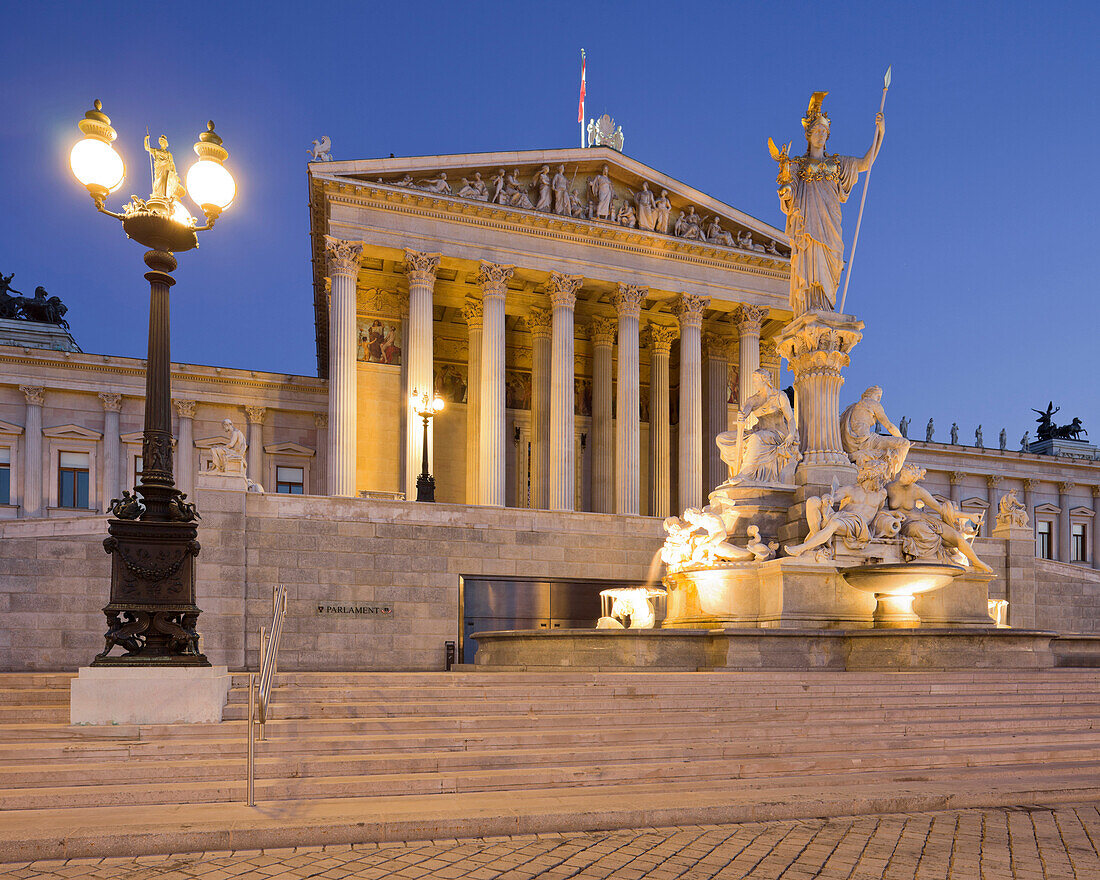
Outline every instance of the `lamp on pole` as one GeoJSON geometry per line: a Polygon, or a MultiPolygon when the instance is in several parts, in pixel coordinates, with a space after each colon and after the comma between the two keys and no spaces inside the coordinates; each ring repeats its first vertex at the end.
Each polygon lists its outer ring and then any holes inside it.
{"type": "Polygon", "coordinates": [[[443,399],[437,395],[433,398],[427,390],[421,393],[414,389],[411,398],[411,403],[415,411],[423,420],[422,471],[417,480],[417,502],[435,502],[435,479],[429,472],[428,451],[428,430],[430,421],[436,413],[442,411],[445,405],[443,399]]]}
{"type": "Polygon", "coordinates": [[[86,187],[98,211],[121,222],[127,237],[150,249],[144,255],[150,289],[150,309],[143,444],[143,467],[135,494],[112,500],[105,549],[112,557],[110,602],[103,609],[107,619],[104,650],[93,660],[92,666],[210,666],[207,658],[199,652],[196,625],[200,610],[195,603],[195,558],[199,552],[196,524],[198,511],[174,485],[172,453],[170,366],[169,290],[175,282],[176,253],[197,247],[197,232],[209,230],[235,196],[235,182],[222,163],[229,156],[211,121],[193,148],[199,159],[186,173],[186,190],[164,136],[151,148],[147,134],[144,145],[152,161],[152,191],[147,201],[134,196],[118,214],[104,208],[107,196],[122,186],[125,164],[112,145],[117,136],[98,99],[77,125],[83,136],[71,150],[70,163],[75,177],[86,187]],[[187,194],[205,215],[206,224],[200,227],[180,199],[187,194]],[[116,645],[127,651],[121,656],[108,656],[116,645]]]}

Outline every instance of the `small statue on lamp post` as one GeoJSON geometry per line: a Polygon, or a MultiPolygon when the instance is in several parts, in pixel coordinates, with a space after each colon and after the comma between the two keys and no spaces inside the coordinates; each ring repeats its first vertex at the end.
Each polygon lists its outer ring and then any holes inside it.
{"type": "Polygon", "coordinates": [[[429,442],[428,433],[430,421],[436,413],[442,411],[444,407],[444,400],[437,395],[433,397],[428,391],[420,392],[414,389],[411,399],[411,405],[423,421],[422,471],[417,480],[417,502],[435,502],[435,480],[429,471],[428,448],[429,442]]]}

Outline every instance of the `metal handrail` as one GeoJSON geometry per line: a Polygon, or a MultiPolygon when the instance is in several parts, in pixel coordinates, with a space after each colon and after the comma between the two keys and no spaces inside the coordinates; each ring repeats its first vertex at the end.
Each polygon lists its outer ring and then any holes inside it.
{"type": "Polygon", "coordinates": [[[257,693],[257,673],[249,673],[249,700],[247,734],[247,804],[255,807],[255,740],[266,741],[265,728],[270,702],[270,694],[277,668],[277,656],[287,610],[287,592],[285,587],[274,587],[272,599],[273,607],[270,628],[260,627],[260,660],[259,685],[257,693]],[[258,736],[256,728],[257,722],[259,727],[258,736]]]}

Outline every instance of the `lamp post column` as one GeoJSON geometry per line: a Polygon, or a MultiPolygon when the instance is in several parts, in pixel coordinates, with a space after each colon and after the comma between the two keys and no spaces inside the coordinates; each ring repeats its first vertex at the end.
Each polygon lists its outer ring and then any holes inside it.
{"type": "Polygon", "coordinates": [[[669,363],[671,343],[676,331],[673,327],[649,323],[650,364],[650,435],[652,491],[650,510],[652,515],[664,518],[670,515],[670,434],[669,363]]]}
{"type": "Polygon", "coordinates": [[[505,322],[505,301],[508,280],[512,277],[514,267],[482,261],[477,281],[482,293],[483,332],[480,371],[481,396],[479,401],[480,413],[479,462],[479,502],[485,505],[504,506],[506,502],[506,460],[505,361],[506,345],[505,322]]]}
{"type": "Polygon", "coordinates": [[[617,456],[616,513],[623,515],[638,515],[640,511],[640,474],[639,337],[639,322],[641,306],[648,295],[648,287],[620,284],[613,300],[618,316],[618,365],[616,443],[617,456]]]}
{"type": "Polygon", "coordinates": [[[483,317],[482,302],[471,298],[466,300],[462,313],[468,325],[468,361],[467,384],[466,424],[466,504],[480,504],[479,487],[479,447],[481,387],[480,368],[482,353],[482,329],[483,317]]]}
{"type": "Polygon", "coordinates": [[[679,475],[679,497],[681,510],[702,506],[702,411],[700,335],[703,315],[709,303],[709,297],[682,293],[674,307],[674,312],[679,320],[681,344],[680,348],[679,475]]]}
{"type": "Polygon", "coordinates": [[[42,410],[45,389],[40,386],[25,386],[20,386],[20,391],[25,395],[24,448],[23,510],[24,517],[38,517],[42,511],[42,476],[43,472],[42,459],[42,410]]]}
{"type": "Polygon", "coordinates": [[[185,400],[177,399],[172,402],[176,409],[178,420],[178,435],[176,455],[177,469],[177,485],[184,494],[193,495],[194,489],[194,463],[193,420],[197,402],[193,400],[185,400]]]}
{"type": "Polygon", "coordinates": [[[352,496],[355,492],[357,394],[356,369],[357,330],[356,323],[356,285],[363,247],[360,242],[347,241],[325,235],[325,248],[330,276],[332,280],[329,313],[329,416],[327,490],[329,495],[352,496]]]}
{"type": "Polygon", "coordinates": [[[575,510],[576,490],[575,455],[575,377],[574,312],[577,291],[581,285],[582,277],[550,272],[549,291],[552,307],[551,391],[550,408],[550,455],[549,506],[551,510],[575,510]]]}
{"type": "MultiPolygon", "coordinates": [[[[405,267],[409,290],[409,317],[406,347],[408,366],[408,383],[412,392],[434,394],[433,345],[433,304],[434,282],[441,258],[441,254],[430,254],[405,249],[405,267]]],[[[428,466],[423,473],[431,473],[434,460],[434,432],[430,424],[424,433],[419,423],[420,419],[407,394],[405,398],[406,416],[406,499],[417,496],[418,470],[423,455],[427,455],[428,466]],[[424,441],[428,445],[422,449],[424,441]]]]}
{"type": "Polygon", "coordinates": [[[532,308],[527,317],[527,323],[532,335],[531,449],[531,504],[533,508],[546,509],[549,503],[550,445],[550,413],[552,354],[552,316],[549,310],[541,308],[532,308]]]}
{"type": "Polygon", "coordinates": [[[612,352],[616,331],[616,321],[611,318],[598,316],[591,319],[590,334],[593,347],[592,408],[591,426],[592,462],[592,511],[610,514],[614,508],[614,497],[613,484],[615,465],[614,460],[612,398],[612,352]]]}

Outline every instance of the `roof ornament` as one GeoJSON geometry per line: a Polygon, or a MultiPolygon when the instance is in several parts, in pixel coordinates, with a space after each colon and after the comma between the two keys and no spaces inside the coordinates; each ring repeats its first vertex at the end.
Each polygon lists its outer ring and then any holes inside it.
{"type": "Polygon", "coordinates": [[[323,134],[320,140],[312,140],[312,146],[306,150],[310,155],[309,162],[322,162],[333,161],[330,151],[331,146],[330,137],[323,134]]]}
{"type": "Polygon", "coordinates": [[[616,127],[614,119],[606,113],[597,120],[590,119],[587,129],[589,147],[598,146],[607,146],[619,152],[623,152],[624,137],[621,125],[616,127]]]}

